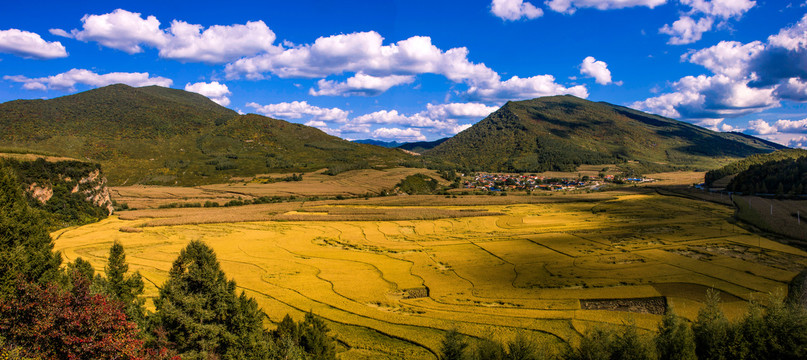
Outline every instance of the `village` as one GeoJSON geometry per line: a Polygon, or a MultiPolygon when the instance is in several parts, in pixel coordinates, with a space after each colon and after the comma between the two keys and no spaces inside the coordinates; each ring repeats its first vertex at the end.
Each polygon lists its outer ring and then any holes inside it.
{"type": "Polygon", "coordinates": [[[476,173],[472,180],[463,182],[464,189],[470,189],[496,192],[509,191],[533,191],[537,190],[554,191],[567,191],[584,189],[591,190],[596,190],[608,183],[614,184],[641,183],[655,181],[652,179],[638,177],[632,178],[625,178],[609,174],[602,174],[602,177],[581,176],[576,178],[568,178],[548,177],[537,174],[516,174],[494,173],[476,173]]]}

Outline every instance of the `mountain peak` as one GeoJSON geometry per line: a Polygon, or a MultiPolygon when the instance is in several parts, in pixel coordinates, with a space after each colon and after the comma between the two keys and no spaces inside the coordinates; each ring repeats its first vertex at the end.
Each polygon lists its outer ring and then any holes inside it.
{"type": "Polygon", "coordinates": [[[715,166],[715,158],[739,158],[753,154],[773,151],[782,146],[749,136],[716,132],[687,123],[603,102],[594,102],[569,95],[560,95],[520,101],[510,101],[483,120],[426,153],[452,162],[472,170],[531,172],[554,170],[573,171],[580,164],[610,164],[634,160],[661,165],[670,168],[715,166]]]}

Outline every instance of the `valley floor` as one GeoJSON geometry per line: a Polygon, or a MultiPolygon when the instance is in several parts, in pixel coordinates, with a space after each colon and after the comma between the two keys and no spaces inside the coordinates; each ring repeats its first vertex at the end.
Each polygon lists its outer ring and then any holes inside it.
{"type": "Polygon", "coordinates": [[[178,252],[191,240],[201,239],[215,250],[225,271],[249,295],[255,297],[274,323],[290,312],[297,319],[310,310],[328,320],[344,347],[342,359],[435,358],[444,330],[455,328],[466,335],[510,339],[517,331],[544,343],[576,342],[584,330],[604,323],[621,325],[631,320],[644,330],[656,328],[665,301],[684,317],[694,318],[709,288],[719,289],[728,316],[743,314],[750,299],[765,301],[770,293],[784,294],[791,279],[807,267],[807,252],[762,237],[733,224],[731,206],[664,194],[642,187],[587,194],[484,196],[402,196],[348,200],[255,205],[227,208],[158,209],[124,212],[98,223],[54,232],[56,247],[68,261],[80,256],[102,270],[112,241],[118,240],[125,246],[131,269],[140,271],[148,281],[147,295],[154,296],[178,252]]]}

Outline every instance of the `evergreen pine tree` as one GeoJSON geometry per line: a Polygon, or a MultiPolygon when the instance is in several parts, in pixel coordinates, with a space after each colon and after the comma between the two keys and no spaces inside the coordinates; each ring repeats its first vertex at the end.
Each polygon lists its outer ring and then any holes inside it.
{"type": "Polygon", "coordinates": [[[578,347],[568,347],[561,359],[570,360],[607,360],[612,359],[612,344],[615,340],[615,333],[609,329],[599,328],[595,328],[588,331],[582,338],[578,347]]]}
{"type": "Polygon", "coordinates": [[[81,257],[77,257],[73,262],[67,264],[65,273],[67,274],[66,278],[70,279],[73,273],[75,272],[80,274],[88,280],[92,281],[95,275],[95,271],[91,264],[87,261],[82,259],[81,257]]]}
{"type": "Polygon", "coordinates": [[[235,281],[227,280],[212,249],[200,241],[192,241],[182,251],[170,270],[168,279],[160,290],[159,295],[155,302],[156,312],[150,319],[155,330],[161,328],[169,342],[174,344],[183,359],[197,359],[215,357],[234,359],[261,359],[269,357],[271,348],[262,324],[263,314],[253,299],[247,297],[243,294],[237,296],[235,281]]]}
{"type": "Polygon", "coordinates": [[[506,355],[505,350],[501,343],[488,338],[484,338],[477,343],[474,354],[474,360],[504,360],[506,355]]]}
{"type": "Polygon", "coordinates": [[[617,334],[611,347],[611,359],[630,360],[648,360],[652,358],[652,353],[646,341],[639,335],[635,324],[631,323],[623,327],[622,331],[617,334]]]}
{"type": "Polygon", "coordinates": [[[671,307],[668,307],[665,315],[658,329],[658,333],[655,339],[655,344],[659,360],[696,360],[695,349],[695,342],[693,332],[686,322],[680,317],[676,315],[671,307]]]}
{"type": "Polygon", "coordinates": [[[705,307],[700,310],[696,321],[692,328],[695,338],[697,358],[701,360],[723,360],[727,359],[731,336],[731,326],[720,307],[719,293],[716,290],[708,289],[705,307]]]}
{"type": "Polygon", "coordinates": [[[446,333],[441,345],[441,353],[440,360],[460,360],[465,359],[464,351],[468,345],[462,338],[462,336],[454,328],[446,333]]]}
{"type": "Polygon", "coordinates": [[[12,170],[0,163],[0,296],[13,292],[15,279],[21,275],[25,281],[43,284],[49,281],[57,279],[59,266],[61,262],[61,255],[52,251],[54,245],[47,229],[45,217],[38,211],[31,208],[26,201],[21,187],[12,170]]]}
{"type": "Polygon", "coordinates": [[[511,360],[535,360],[539,359],[538,353],[534,343],[533,343],[520,332],[514,339],[507,343],[507,355],[504,359],[511,360]]]}
{"type": "Polygon", "coordinates": [[[336,358],[335,345],[332,339],[328,334],[329,330],[323,320],[315,315],[311,311],[305,315],[304,322],[300,325],[300,344],[305,352],[310,355],[311,359],[316,360],[331,360],[336,358]]]}
{"type": "Polygon", "coordinates": [[[105,268],[105,273],[106,277],[103,281],[106,292],[113,298],[124,304],[124,311],[129,319],[141,325],[144,325],[145,317],[144,300],[141,296],[144,291],[144,283],[139,272],[127,276],[128,266],[124,249],[120,242],[115,241],[111,247],[107,265],[105,268]]]}

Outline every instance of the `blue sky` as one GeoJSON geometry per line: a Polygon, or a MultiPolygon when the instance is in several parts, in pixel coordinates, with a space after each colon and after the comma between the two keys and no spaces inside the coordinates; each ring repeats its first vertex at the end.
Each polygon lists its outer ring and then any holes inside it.
{"type": "Polygon", "coordinates": [[[16,2],[5,4],[0,16],[0,101],[57,97],[117,82],[138,86],[154,84],[198,92],[230,108],[307,124],[348,139],[429,140],[452,135],[478,121],[507,101],[567,93],[593,100],[629,106],[722,131],[742,131],[796,147],[807,147],[807,8],[804,1],[725,0],[371,1],[300,0],[296,1],[161,2],[16,2]]]}

